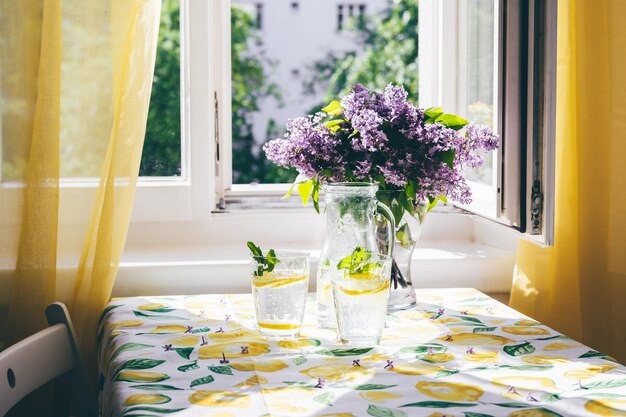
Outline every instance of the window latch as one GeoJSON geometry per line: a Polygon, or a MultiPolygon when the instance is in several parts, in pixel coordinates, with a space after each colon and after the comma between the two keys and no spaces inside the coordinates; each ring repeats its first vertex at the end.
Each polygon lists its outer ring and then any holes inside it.
{"type": "Polygon", "coordinates": [[[217,92],[214,92],[214,121],[215,125],[214,130],[215,128],[216,163],[216,174],[219,174],[220,150],[220,140],[219,117],[219,103],[218,96],[217,92]]]}
{"type": "Polygon", "coordinates": [[[541,191],[541,183],[538,179],[533,182],[531,197],[531,235],[542,235],[542,229],[543,195],[541,191]]]}

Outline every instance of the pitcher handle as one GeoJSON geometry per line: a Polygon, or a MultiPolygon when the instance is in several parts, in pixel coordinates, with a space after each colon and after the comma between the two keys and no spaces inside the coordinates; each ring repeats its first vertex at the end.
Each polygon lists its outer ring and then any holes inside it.
{"type": "Polygon", "coordinates": [[[393,251],[395,244],[395,226],[396,228],[394,217],[392,212],[389,207],[377,200],[377,210],[381,215],[387,219],[387,226],[389,237],[389,244],[388,251],[387,255],[391,257],[393,255],[393,251]]]}

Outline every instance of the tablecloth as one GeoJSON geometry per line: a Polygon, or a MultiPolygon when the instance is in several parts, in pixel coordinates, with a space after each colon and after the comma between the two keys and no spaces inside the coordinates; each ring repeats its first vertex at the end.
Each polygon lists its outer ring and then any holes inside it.
{"type": "Polygon", "coordinates": [[[613,359],[543,325],[473,289],[417,290],[418,306],[388,315],[381,346],[351,347],[338,343],[335,331],[317,328],[313,298],[309,298],[301,339],[273,342],[261,339],[256,328],[251,295],[206,295],[113,299],[103,312],[98,336],[100,380],[99,394],[102,416],[221,416],[342,416],[453,416],[474,417],[497,416],[626,416],[626,368],[613,359]]]}

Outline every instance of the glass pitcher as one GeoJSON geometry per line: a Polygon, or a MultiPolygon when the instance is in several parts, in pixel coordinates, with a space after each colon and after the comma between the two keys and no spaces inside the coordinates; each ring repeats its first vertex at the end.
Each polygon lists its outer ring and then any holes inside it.
{"type": "MultiPolygon", "coordinates": [[[[333,257],[350,255],[357,246],[373,253],[379,253],[377,241],[375,216],[378,211],[389,220],[386,224],[386,233],[392,243],[395,238],[394,232],[395,226],[391,210],[385,205],[377,201],[376,196],[378,185],[370,183],[336,183],[322,186],[325,193],[327,230],[326,240],[321,251],[317,274],[317,312],[318,322],[321,327],[328,328],[336,328],[336,323],[330,278],[331,272],[329,259],[333,257]]],[[[388,248],[386,255],[392,256],[393,242],[388,248]]]]}

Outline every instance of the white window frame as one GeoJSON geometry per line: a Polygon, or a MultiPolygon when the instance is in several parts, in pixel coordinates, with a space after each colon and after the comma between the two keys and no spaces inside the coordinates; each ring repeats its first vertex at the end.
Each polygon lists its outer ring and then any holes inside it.
{"type": "MultiPolygon", "coordinates": [[[[230,0],[216,0],[209,2],[194,0],[181,0],[181,45],[185,55],[181,59],[183,72],[181,90],[185,99],[183,107],[183,139],[188,145],[182,159],[191,165],[187,176],[178,181],[140,180],[133,222],[185,222],[195,224],[220,222],[224,214],[242,216],[253,224],[256,215],[267,214],[274,208],[265,204],[268,198],[279,198],[288,190],[289,184],[240,185],[232,183],[232,146],[231,113],[230,0]],[[257,210],[233,210],[235,201],[248,201],[247,207],[258,206],[257,210]]],[[[442,105],[447,111],[455,112],[463,93],[457,70],[457,62],[461,60],[457,21],[448,17],[463,7],[462,0],[420,0],[421,30],[431,31],[420,35],[421,47],[429,42],[437,46],[420,54],[420,83],[437,87],[434,92],[420,86],[421,106],[442,105]]],[[[525,209],[520,206],[523,201],[515,191],[523,182],[520,176],[532,174],[518,158],[520,142],[518,138],[516,147],[509,146],[498,154],[494,163],[497,189],[471,182],[476,204],[463,208],[519,230],[524,237],[543,245],[553,244],[554,163],[544,162],[542,217],[545,221],[540,235],[533,235],[530,228],[520,223],[521,213],[530,211],[532,197],[528,186],[525,209]]],[[[556,7],[549,1],[545,50],[545,90],[543,94],[542,152],[546,155],[545,161],[554,161],[554,125],[556,34],[556,7]]],[[[517,83],[511,81],[509,74],[504,75],[504,68],[519,64],[520,57],[514,53],[517,48],[507,48],[507,54],[497,58],[494,93],[508,110],[499,109],[494,126],[503,136],[512,137],[511,128],[519,132],[518,100],[522,93],[517,83]]],[[[495,30],[495,44],[519,42],[514,33],[519,22],[519,13],[524,3],[531,3],[530,10],[540,1],[496,0],[496,16],[506,15],[506,21],[500,21],[498,27],[508,27],[509,31],[495,30]],[[503,7],[507,8],[505,15],[498,12],[503,7]]],[[[283,219],[287,228],[300,224],[309,212],[293,209],[293,203],[284,205],[292,208],[275,215],[283,219]]],[[[532,153],[532,141],[527,141],[528,154],[532,153]]],[[[528,112],[532,111],[532,100],[528,100],[528,112]]]]}
{"type": "MultiPolygon", "coordinates": [[[[498,106],[494,119],[494,128],[502,137],[505,145],[494,155],[493,187],[468,180],[474,200],[470,205],[454,204],[464,209],[519,231],[522,237],[544,246],[553,245],[554,227],[554,157],[556,82],[556,2],[548,2],[517,0],[494,0],[496,24],[494,45],[506,45],[495,49],[494,88],[495,102],[498,106]],[[533,33],[535,21],[532,15],[537,7],[545,7],[546,22],[541,35],[545,36],[545,43],[536,50],[539,55],[543,52],[541,66],[535,67],[532,54],[528,58],[528,68],[523,67],[522,50],[525,46],[520,35],[523,26],[528,25],[527,46],[532,52],[535,48],[533,33]],[[539,230],[534,230],[531,224],[534,197],[531,185],[534,179],[532,153],[541,154],[541,218],[544,222],[539,230]],[[540,85],[540,91],[523,91],[524,82],[529,86],[540,85]],[[521,128],[526,122],[526,130],[521,128]]],[[[467,8],[466,0],[420,0],[420,105],[424,107],[441,106],[448,112],[459,113],[464,102],[467,88],[464,84],[466,71],[459,67],[465,62],[466,51],[462,44],[461,16],[467,8]]]]}
{"type": "MultiPolygon", "coordinates": [[[[293,200],[285,209],[276,210],[275,204],[264,204],[271,199],[277,200],[287,191],[289,184],[232,185],[230,73],[230,0],[181,0],[181,103],[182,173],[181,177],[139,178],[134,209],[126,246],[143,247],[158,244],[158,240],[166,232],[168,244],[174,245],[239,243],[249,238],[273,235],[275,241],[297,244],[297,240],[318,240],[323,230],[323,216],[319,216],[311,209],[295,209],[293,200]],[[226,199],[244,199],[257,198],[243,210],[224,209],[226,199]],[[284,231],[276,234],[276,224],[280,224],[284,231]],[[258,209],[249,209],[259,201],[258,209]]],[[[420,79],[438,86],[437,92],[421,90],[422,106],[430,102],[443,103],[446,109],[455,107],[446,105],[452,96],[457,82],[445,81],[457,78],[438,69],[455,68],[449,64],[458,58],[452,54],[438,56],[438,51],[450,49],[437,47],[426,53],[420,53],[420,59],[427,57],[438,66],[424,65],[420,79]]],[[[445,7],[447,17],[452,9],[458,7],[458,0],[420,0],[421,28],[430,29],[431,39],[438,46],[456,34],[455,25],[444,30],[446,22],[441,11],[445,7]]],[[[60,211],[60,223],[73,223],[78,218],[87,218],[90,214],[83,204],[85,187],[96,193],[98,181],[62,181],[61,192],[64,206],[60,211]]],[[[554,114],[547,112],[545,126],[553,125],[554,114]]],[[[510,214],[510,206],[506,212],[500,204],[497,215],[510,214]]],[[[554,205],[544,204],[545,219],[554,205]]],[[[429,42],[428,36],[421,35],[420,43],[429,42]]],[[[501,216],[500,221],[508,224],[512,223],[501,216]]],[[[518,3],[522,0],[509,0],[509,3],[518,3]]],[[[499,84],[497,92],[501,93],[503,86],[499,84]]],[[[547,101],[553,98],[548,94],[547,101]]]]}

